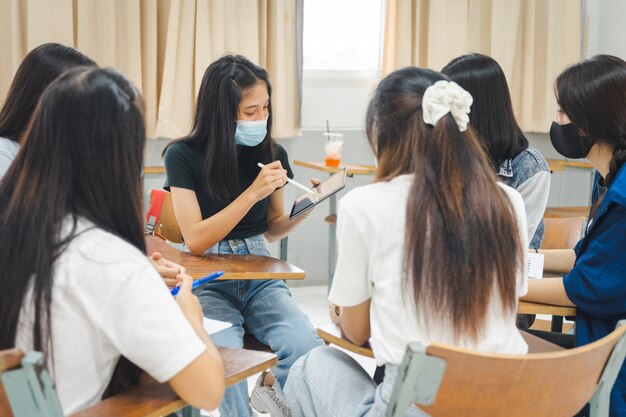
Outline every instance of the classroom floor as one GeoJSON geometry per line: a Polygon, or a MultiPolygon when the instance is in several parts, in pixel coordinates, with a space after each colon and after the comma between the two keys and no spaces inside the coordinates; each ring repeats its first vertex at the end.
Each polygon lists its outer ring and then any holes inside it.
{"type": "MultiPolygon", "coordinates": [[[[320,286],[306,286],[290,288],[293,296],[302,310],[308,315],[314,327],[317,327],[330,322],[328,311],[327,290],[327,286],[324,285],[320,286]]],[[[373,359],[347,352],[352,356],[361,364],[367,372],[373,375],[375,368],[375,363],[373,359]]],[[[249,391],[252,391],[253,387],[258,375],[248,378],[248,383],[249,391]]],[[[216,417],[220,415],[218,411],[209,412],[203,411],[201,415],[205,416],[216,417]]],[[[269,417],[269,414],[258,414],[258,417],[269,417]]]]}

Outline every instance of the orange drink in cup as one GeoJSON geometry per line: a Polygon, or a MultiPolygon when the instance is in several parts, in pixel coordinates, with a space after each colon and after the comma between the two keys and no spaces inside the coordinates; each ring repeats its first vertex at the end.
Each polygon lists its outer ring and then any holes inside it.
{"type": "Polygon", "coordinates": [[[343,141],[343,134],[335,133],[323,133],[326,137],[325,150],[325,165],[329,167],[338,167],[340,163],[342,155],[343,141]]]}

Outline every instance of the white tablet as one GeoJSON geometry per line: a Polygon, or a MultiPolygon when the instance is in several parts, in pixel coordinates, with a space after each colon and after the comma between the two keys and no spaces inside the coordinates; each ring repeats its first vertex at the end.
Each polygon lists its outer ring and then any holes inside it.
{"type": "Polygon", "coordinates": [[[347,174],[347,169],[343,168],[313,189],[317,193],[304,193],[295,198],[289,218],[292,219],[309,210],[313,207],[344,188],[347,174]]]}

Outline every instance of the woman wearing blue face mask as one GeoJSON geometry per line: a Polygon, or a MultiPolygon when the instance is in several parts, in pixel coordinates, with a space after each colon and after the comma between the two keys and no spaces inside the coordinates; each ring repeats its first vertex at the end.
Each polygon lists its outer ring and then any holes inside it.
{"type": "MultiPolygon", "coordinates": [[[[284,212],[284,187],[287,177],[293,178],[286,151],[271,138],[272,115],[271,108],[271,88],[266,71],[243,57],[228,55],[211,64],[205,73],[199,90],[193,127],[188,135],[169,144],[163,152],[167,176],[164,189],[171,190],[175,214],[188,249],[195,254],[214,253],[269,255],[264,243],[264,237],[271,241],[285,237],[302,219],[290,220],[284,212]]],[[[249,400],[246,381],[228,389],[220,408],[222,417],[251,416],[250,402],[259,412],[269,412],[272,417],[291,415],[283,401],[281,386],[285,383],[289,369],[295,360],[313,348],[323,344],[308,319],[295,304],[286,285],[280,280],[255,281],[220,281],[206,288],[199,296],[206,317],[233,323],[233,327],[211,336],[216,345],[239,348],[243,346],[244,329],[276,352],[279,362],[273,373],[261,375],[249,400]]]]}
{"type": "MultiPolygon", "coordinates": [[[[600,55],[571,66],[558,76],[555,88],[560,109],[550,131],[551,141],[557,151],[567,158],[586,158],[600,174],[606,189],[593,206],[586,235],[573,250],[546,250],[540,252],[545,254],[544,269],[565,273],[563,278],[530,280],[527,294],[523,300],[560,305],[577,306],[575,341],[577,346],[591,343],[609,334],[620,320],[626,319],[626,200],[626,111],[626,62],[619,58],[606,55],[600,55]]],[[[610,416],[626,416],[626,367],[622,366],[611,394],[610,416]]],[[[552,334],[544,334],[544,338],[566,342],[562,334],[558,339],[552,334]]]]}

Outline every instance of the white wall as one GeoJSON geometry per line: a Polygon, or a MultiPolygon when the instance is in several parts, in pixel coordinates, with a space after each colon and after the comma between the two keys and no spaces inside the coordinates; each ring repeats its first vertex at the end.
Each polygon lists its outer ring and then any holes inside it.
{"type": "Polygon", "coordinates": [[[626,1],[622,0],[586,0],[587,12],[589,18],[588,47],[588,56],[592,56],[598,54],[607,54],[614,55],[626,60],[626,25],[623,23],[626,16],[626,1]]]}
{"type": "Polygon", "coordinates": [[[326,130],[326,119],[330,124],[331,130],[363,130],[365,125],[365,115],[370,96],[376,87],[379,79],[379,71],[305,71],[303,78],[302,118],[302,130],[326,130]]]}

